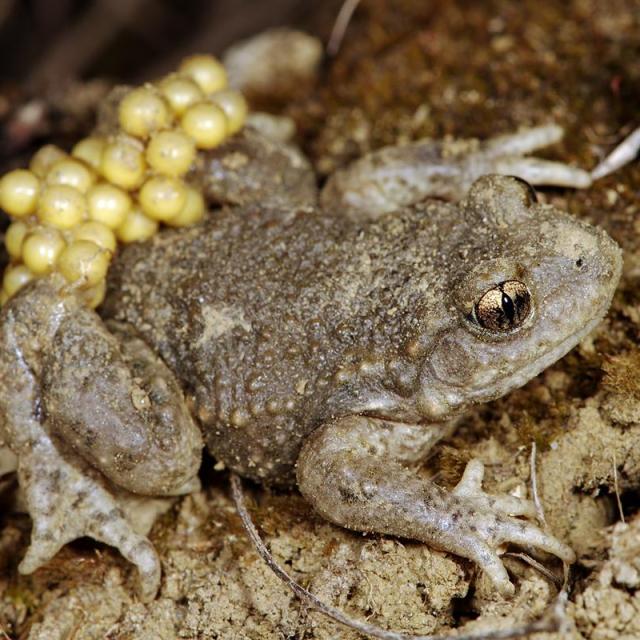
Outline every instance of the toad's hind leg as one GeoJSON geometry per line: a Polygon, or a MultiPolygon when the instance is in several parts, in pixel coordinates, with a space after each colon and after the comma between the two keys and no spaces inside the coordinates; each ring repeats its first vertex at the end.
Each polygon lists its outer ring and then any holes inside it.
{"type": "Polygon", "coordinates": [[[58,275],[30,283],[3,308],[0,324],[0,441],[7,443],[18,457],[18,477],[33,521],[32,543],[19,570],[29,573],[48,562],[65,543],[84,535],[114,546],[139,569],[142,598],[151,599],[159,589],[160,562],[150,542],[136,531],[117,502],[132,495],[114,487],[122,487],[137,494],[174,495],[193,487],[200,461],[201,435],[188,413],[176,380],[145,344],[124,326],[112,326],[120,340],[108,331],[98,316],[67,292],[58,275]]]}
{"type": "Polygon", "coordinates": [[[560,126],[549,124],[495,137],[483,142],[468,140],[446,142],[424,139],[410,144],[386,147],[369,154],[333,174],[325,185],[320,198],[325,209],[358,220],[370,220],[431,197],[452,200],[462,199],[474,181],[482,175],[494,173],[519,177],[535,185],[553,185],[580,188],[588,187],[591,183],[589,172],[563,163],[523,156],[558,141],[564,134],[560,126]]]}
{"type": "Polygon", "coordinates": [[[500,544],[509,543],[532,546],[555,555],[569,563],[575,559],[570,548],[519,516],[530,517],[536,512],[529,501],[507,496],[491,496],[482,492],[483,465],[478,461],[470,461],[459,485],[450,493],[429,481],[418,478],[402,463],[397,440],[406,433],[408,426],[360,416],[350,416],[323,426],[310,435],[300,454],[297,470],[298,484],[302,493],[325,518],[351,529],[397,535],[423,541],[476,562],[487,574],[498,590],[504,594],[512,594],[514,589],[496,549],[500,544]]]}
{"type": "Polygon", "coordinates": [[[88,309],[77,309],[76,313],[61,321],[43,360],[41,379],[41,395],[48,429],[116,485],[137,494],[158,496],[183,494],[197,487],[197,474],[201,459],[202,437],[186,406],[181,388],[171,372],[129,325],[110,321],[107,329],[99,317],[88,309]]]}
{"type": "Polygon", "coordinates": [[[158,557],[150,542],[143,536],[135,532],[124,516],[111,492],[107,488],[104,478],[61,442],[55,442],[46,431],[42,421],[39,386],[12,331],[5,326],[0,346],[0,410],[1,414],[0,437],[10,444],[18,460],[18,479],[24,493],[27,509],[33,521],[31,542],[26,555],[18,569],[23,573],[30,573],[47,563],[65,543],[82,536],[88,536],[115,547],[138,568],[140,580],[140,595],[145,600],[153,599],[158,589],[160,580],[160,565],[158,557]]]}

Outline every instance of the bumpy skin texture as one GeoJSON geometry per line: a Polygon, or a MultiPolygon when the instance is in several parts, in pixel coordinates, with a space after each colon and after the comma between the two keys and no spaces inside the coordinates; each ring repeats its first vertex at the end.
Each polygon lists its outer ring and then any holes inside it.
{"type": "Polygon", "coordinates": [[[608,305],[617,254],[607,236],[550,208],[529,204],[526,189],[512,179],[482,178],[462,207],[432,201],[362,227],[319,211],[292,213],[253,207],[225,210],[191,230],[163,233],[146,244],[127,248],[113,266],[104,314],[135,326],[176,374],[192,400],[212,453],[238,473],[272,483],[291,482],[299,448],[309,433],[331,417],[362,413],[406,422],[445,419],[478,396],[483,401],[519,386],[562,354],[553,350],[568,337],[577,337],[595,310],[598,319],[608,305]],[[529,329],[498,340],[474,328],[467,318],[475,300],[495,283],[515,278],[527,281],[536,302],[537,322],[529,329]]]}
{"type": "MultiPolygon", "coordinates": [[[[529,502],[482,493],[482,466],[474,461],[452,494],[413,476],[403,465],[420,458],[447,427],[442,424],[470,404],[487,401],[521,385],[565,353],[593,328],[607,310],[621,270],[620,250],[606,234],[548,206],[538,204],[530,187],[518,179],[488,176],[476,181],[462,204],[424,201],[367,222],[353,222],[338,207],[320,209],[310,202],[309,175],[294,153],[260,142],[263,161],[275,158],[272,171],[250,170],[255,183],[245,192],[231,175],[223,176],[233,195],[215,198],[243,205],[223,209],[193,228],[164,232],[148,242],[126,248],[113,263],[103,315],[130,347],[121,347],[94,313],[83,309],[77,327],[58,332],[78,309],[55,278],[27,287],[2,311],[4,376],[0,394],[8,443],[18,452],[36,533],[48,516],[37,500],[51,505],[59,494],[65,507],[74,500],[74,487],[28,476],[33,450],[48,438],[56,438],[56,452],[104,487],[107,479],[138,493],[181,492],[196,473],[198,444],[186,407],[198,422],[210,452],[234,471],[268,484],[296,485],[326,518],[347,527],[413,537],[476,560],[505,594],[513,589],[495,549],[503,542],[529,543],[571,561],[572,550],[520,517],[534,514],[529,502]],[[531,310],[520,325],[506,332],[483,328],[476,316],[477,303],[486,292],[507,281],[517,281],[529,291],[531,310]],[[94,374],[90,382],[104,394],[54,394],[55,383],[64,378],[66,389],[88,384],[84,371],[94,374]],[[297,184],[301,184],[288,200],[272,195],[274,184],[297,184]],[[25,378],[31,381],[26,401],[14,404],[25,378]],[[32,439],[21,438],[22,422],[34,425],[32,439]],[[9,380],[10,366],[20,369],[20,378],[9,380]],[[159,456],[157,478],[148,459],[159,456]],[[89,397],[103,399],[99,406],[87,407],[89,397]],[[183,425],[173,433],[166,430],[171,423],[183,425]],[[184,454],[173,459],[171,448],[184,454]]],[[[158,578],[145,576],[145,559],[129,552],[133,536],[107,538],[140,567],[146,594],[152,592],[158,578]]],[[[241,175],[246,163],[225,162],[223,149],[206,156],[204,164],[241,175]]],[[[91,510],[82,505],[74,512],[78,530],[93,535],[91,510]]],[[[32,548],[41,564],[53,553],[36,534],[32,548]]],[[[45,531],[57,543],[70,539],[57,521],[45,531]]],[[[112,519],[122,528],[127,523],[116,513],[112,519]]],[[[234,145],[252,145],[250,135],[234,145]]],[[[363,191],[355,177],[349,189],[363,191]]]]}

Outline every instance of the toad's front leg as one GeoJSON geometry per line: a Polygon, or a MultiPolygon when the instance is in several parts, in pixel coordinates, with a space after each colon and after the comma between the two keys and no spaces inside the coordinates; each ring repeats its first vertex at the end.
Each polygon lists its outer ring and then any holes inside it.
{"type": "Polygon", "coordinates": [[[417,478],[403,463],[402,448],[398,446],[398,437],[406,435],[408,425],[359,416],[350,416],[322,426],[309,437],[300,454],[297,470],[298,484],[302,493],[325,518],[350,529],[396,535],[419,540],[474,561],[486,572],[498,590],[507,596],[515,591],[496,549],[505,542],[531,546],[553,554],[568,562],[574,561],[575,557],[571,549],[536,526],[516,516],[532,517],[536,514],[531,502],[508,496],[490,496],[482,491],[483,464],[475,459],[469,463],[460,482],[453,491],[447,492],[432,482],[417,478]]]}

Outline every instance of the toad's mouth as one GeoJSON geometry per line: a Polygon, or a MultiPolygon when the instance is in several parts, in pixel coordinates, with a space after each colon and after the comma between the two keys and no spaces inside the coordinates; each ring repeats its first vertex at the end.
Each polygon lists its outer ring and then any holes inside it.
{"type": "Polygon", "coordinates": [[[468,397],[472,402],[480,395],[482,402],[497,398],[523,385],[563,357],[596,328],[607,312],[610,304],[608,300],[597,312],[592,319],[585,324],[580,330],[570,335],[539,357],[523,366],[505,378],[497,380],[494,385],[480,389],[473,389],[468,397]]]}

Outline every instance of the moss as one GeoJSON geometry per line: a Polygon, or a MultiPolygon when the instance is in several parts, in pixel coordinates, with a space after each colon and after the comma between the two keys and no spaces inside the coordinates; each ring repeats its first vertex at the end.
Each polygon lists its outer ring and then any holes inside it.
{"type": "Polygon", "coordinates": [[[640,349],[635,348],[619,355],[607,357],[603,365],[603,369],[605,373],[603,381],[604,387],[616,393],[624,395],[636,400],[640,400],[640,349]]]}

